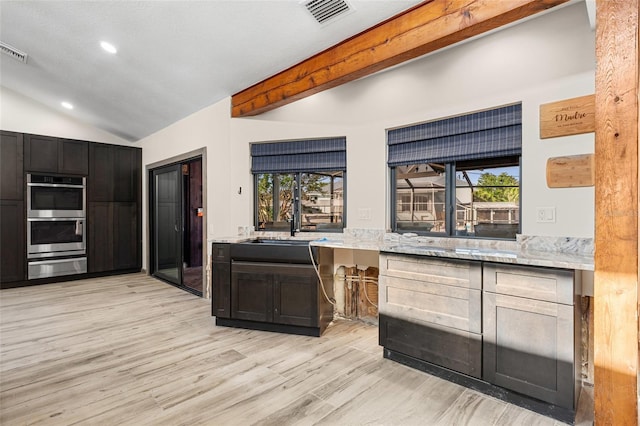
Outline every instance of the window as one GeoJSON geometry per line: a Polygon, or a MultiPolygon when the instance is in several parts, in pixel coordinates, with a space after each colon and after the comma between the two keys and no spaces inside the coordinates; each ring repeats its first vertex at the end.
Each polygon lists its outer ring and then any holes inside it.
{"type": "Polygon", "coordinates": [[[520,228],[520,165],[521,137],[521,104],[504,107],[388,131],[389,159],[392,186],[392,227],[394,231],[450,236],[514,239],[520,228]]]}
{"type": "Polygon", "coordinates": [[[297,231],[342,231],[345,225],[344,210],[344,195],[346,167],[346,138],[332,138],[326,139],[252,144],[252,169],[255,181],[255,225],[257,230],[272,231],[289,231],[291,225],[290,221],[294,218],[297,231]]]}
{"type": "Polygon", "coordinates": [[[330,171],[326,172],[282,174],[256,174],[256,182],[258,205],[257,220],[257,230],[286,231],[290,229],[290,220],[294,213],[296,217],[296,228],[302,231],[329,231],[342,230],[344,226],[343,215],[343,171],[330,171]]]}

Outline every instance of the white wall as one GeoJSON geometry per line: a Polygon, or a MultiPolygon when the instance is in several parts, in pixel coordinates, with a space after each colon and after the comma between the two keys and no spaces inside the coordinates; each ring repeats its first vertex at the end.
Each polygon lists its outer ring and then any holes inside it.
{"type": "Polygon", "coordinates": [[[594,188],[548,189],[545,180],[546,159],[552,156],[593,152],[593,134],[541,140],[539,134],[539,104],[594,93],[595,48],[594,33],[590,28],[585,5],[581,2],[483,37],[316,95],[253,118],[230,119],[229,99],[201,111],[141,141],[144,165],[204,146],[211,161],[207,164],[209,206],[207,215],[209,236],[235,235],[239,226],[251,226],[253,219],[252,178],[250,172],[249,142],[339,136],[347,136],[347,223],[350,228],[388,229],[388,218],[386,148],[385,129],[517,102],[523,103],[523,148],[522,185],[523,233],[533,235],[592,237],[594,230],[594,188]],[[537,206],[556,207],[557,223],[545,224],[535,223],[535,210],[537,206]],[[370,212],[370,219],[359,219],[362,212],[370,212]]]}
{"type": "MultiPolygon", "coordinates": [[[[594,93],[595,35],[590,26],[584,3],[577,3],[521,24],[425,57],[402,66],[316,95],[275,110],[252,119],[296,124],[299,130],[294,137],[317,137],[317,125],[326,125],[328,133],[347,135],[347,225],[352,228],[388,228],[387,182],[385,129],[518,102],[523,104],[522,233],[534,235],[592,237],[594,228],[594,188],[552,189],[546,188],[545,171],[547,158],[554,156],[594,152],[594,134],[540,140],[539,135],[539,106],[543,103],[594,93]],[[557,223],[535,223],[535,207],[556,207],[557,223]],[[359,220],[361,209],[371,209],[371,220],[359,220]],[[314,123],[314,127],[300,128],[300,123],[314,123]]],[[[232,131],[232,145],[243,145],[252,140],[278,139],[277,132],[270,132],[265,139],[259,130],[240,136],[232,131]]],[[[245,161],[246,151],[231,163],[245,161]]],[[[291,137],[288,132],[282,139],[291,137]]]]}
{"type": "Polygon", "coordinates": [[[58,137],[124,145],[131,145],[131,143],[110,133],[84,123],[61,112],[57,111],[4,87],[0,86],[0,129],[10,131],[58,137]]]}
{"type": "Polygon", "coordinates": [[[138,142],[142,148],[143,176],[143,268],[147,269],[148,257],[148,170],[148,166],[185,153],[204,148],[206,152],[206,180],[203,184],[206,195],[206,203],[205,210],[208,236],[230,234],[233,214],[231,207],[232,182],[230,172],[233,168],[229,161],[231,156],[229,146],[230,138],[229,131],[230,121],[229,117],[230,99],[226,99],[211,106],[203,109],[180,121],[138,142]]]}

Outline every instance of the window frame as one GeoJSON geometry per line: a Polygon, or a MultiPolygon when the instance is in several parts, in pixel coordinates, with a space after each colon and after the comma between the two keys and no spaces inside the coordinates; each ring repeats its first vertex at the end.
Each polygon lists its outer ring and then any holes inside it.
{"type": "Polygon", "coordinates": [[[390,188],[390,228],[392,232],[399,233],[414,233],[419,235],[449,238],[478,239],[486,239],[508,241],[512,241],[515,239],[470,235],[458,235],[456,228],[456,218],[457,214],[456,203],[456,191],[457,187],[456,174],[457,173],[456,164],[461,163],[466,165],[465,169],[469,169],[472,164],[476,163],[480,166],[495,165],[500,162],[511,159],[514,163],[517,158],[519,195],[518,198],[518,228],[517,233],[521,233],[522,227],[522,154],[506,157],[484,158],[480,158],[476,160],[452,161],[444,163],[445,169],[445,232],[439,232],[412,230],[398,230],[397,204],[398,200],[397,171],[398,166],[389,166],[390,188]]]}
{"type": "MultiPolygon", "coordinates": [[[[262,232],[285,232],[281,229],[259,229],[259,175],[270,174],[273,176],[282,175],[293,175],[295,183],[293,190],[293,203],[292,208],[296,226],[295,232],[322,233],[342,233],[347,225],[347,189],[347,172],[344,170],[333,170],[331,171],[301,171],[291,172],[287,171],[275,172],[265,172],[253,173],[254,199],[253,205],[254,217],[254,230],[262,232]],[[341,172],[342,186],[342,226],[335,229],[317,229],[313,230],[309,229],[301,229],[302,210],[301,183],[301,176],[304,174],[317,174],[321,175],[326,174],[330,172],[341,172]]],[[[277,198],[275,195],[275,189],[276,185],[274,183],[273,188],[274,194],[273,198],[274,215],[276,211],[277,198]]]]}

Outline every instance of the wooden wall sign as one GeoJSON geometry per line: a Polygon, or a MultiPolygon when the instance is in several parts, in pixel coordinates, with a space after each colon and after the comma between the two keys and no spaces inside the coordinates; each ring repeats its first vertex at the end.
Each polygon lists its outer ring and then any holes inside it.
{"type": "Polygon", "coordinates": [[[594,154],[584,154],[582,155],[555,157],[549,158],[547,162],[546,173],[547,186],[550,188],[558,188],[581,187],[594,186],[595,178],[595,158],[594,154]]]}
{"type": "Polygon", "coordinates": [[[555,137],[587,133],[595,131],[595,95],[584,96],[540,105],[540,138],[543,139],[555,137]]]}

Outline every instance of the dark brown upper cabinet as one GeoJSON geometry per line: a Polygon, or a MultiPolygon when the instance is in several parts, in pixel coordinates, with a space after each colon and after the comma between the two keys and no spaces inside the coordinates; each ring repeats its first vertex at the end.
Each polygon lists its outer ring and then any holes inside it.
{"type": "Polygon", "coordinates": [[[26,134],[24,139],[25,162],[24,167],[25,171],[31,172],[54,173],[86,176],[88,173],[88,160],[89,144],[84,141],[71,140],[52,137],[26,134]]]}
{"type": "Polygon", "coordinates": [[[1,164],[0,171],[0,199],[5,200],[23,201],[24,197],[23,157],[23,135],[18,133],[3,131],[1,132],[0,155],[1,164]]]}
{"type": "Polygon", "coordinates": [[[141,182],[141,149],[123,146],[94,143],[89,148],[90,175],[88,187],[89,193],[89,201],[99,201],[136,202],[140,194],[141,182]]]}

